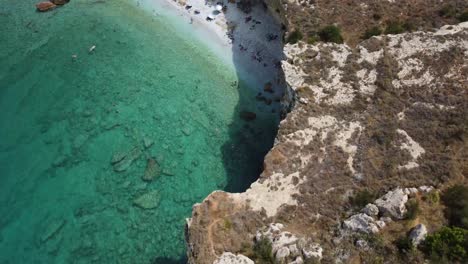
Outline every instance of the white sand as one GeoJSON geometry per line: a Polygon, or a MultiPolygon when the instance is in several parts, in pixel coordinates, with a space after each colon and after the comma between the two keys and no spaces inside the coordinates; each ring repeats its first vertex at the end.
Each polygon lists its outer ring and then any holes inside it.
{"type": "Polygon", "coordinates": [[[264,85],[269,82],[273,84],[274,94],[265,93],[267,98],[275,98],[282,94],[284,85],[278,77],[279,69],[277,64],[283,59],[281,36],[281,25],[261,5],[254,7],[251,13],[246,14],[239,10],[235,4],[230,3],[226,0],[221,0],[212,2],[203,0],[161,0],[140,0],[140,4],[152,10],[155,15],[162,15],[179,16],[176,26],[196,36],[199,40],[210,48],[213,52],[227,63],[235,67],[238,76],[258,91],[263,91],[264,85]],[[213,13],[219,1],[227,7],[227,12],[214,15],[214,21],[206,21],[207,16],[213,13]],[[233,41],[228,37],[228,27],[234,27],[232,33],[233,41]],[[268,41],[267,36],[269,34],[278,36],[276,40],[268,41]],[[251,17],[252,21],[246,22],[246,17],[251,17]],[[184,4],[193,6],[187,10],[184,4]],[[201,14],[195,14],[194,10],[198,10],[201,14]]]}

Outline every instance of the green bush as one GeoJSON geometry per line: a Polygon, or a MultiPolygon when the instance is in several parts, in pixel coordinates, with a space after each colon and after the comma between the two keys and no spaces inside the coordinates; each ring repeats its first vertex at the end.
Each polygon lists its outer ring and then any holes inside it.
{"type": "Polygon", "coordinates": [[[274,263],[274,260],[272,250],[272,245],[269,239],[265,237],[262,237],[261,240],[256,242],[253,249],[254,254],[253,257],[255,259],[255,263],[263,264],[267,264],[274,263]]]}
{"type": "Polygon", "coordinates": [[[414,246],[411,240],[406,236],[400,238],[395,241],[395,244],[398,249],[400,253],[406,254],[414,250],[414,246]]]}
{"type": "Polygon", "coordinates": [[[441,197],[443,202],[446,207],[445,211],[445,215],[448,220],[450,225],[464,228],[468,230],[468,187],[463,185],[456,185],[451,187],[444,192],[441,197]]]}
{"type": "Polygon", "coordinates": [[[440,201],[440,197],[439,192],[434,190],[426,194],[423,198],[423,199],[429,203],[434,205],[439,203],[440,201]]]}
{"type": "Polygon", "coordinates": [[[454,227],[442,227],[440,230],[433,234],[427,236],[427,237],[421,246],[422,251],[433,260],[442,260],[457,261],[465,263],[468,261],[468,230],[462,228],[454,227]]]}
{"type": "Polygon", "coordinates": [[[458,16],[458,20],[461,22],[465,22],[468,21],[468,11],[465,11],[458,16]]]}
{"type": "Polygon", "coordinates": [[[388,23],[386,28],[385,30],[385,34],[400,34],[406,31],[402,23],[398,21],[392,21],[388,23]]]}
{"type": "Polygon", "coordinates": [[[377,36],[382,34],[382,30],[377,26],[375,26],[371,28],[366,31],[363,36],[363,39],[368,39],[374,36],[377,36]]]}
{"type": "Polygon", "coordinates": [[[417,217],[420,211],[419,201],[418,203],[418,201],[413,199],[413,200],[408,201],[406,205],[407,211],[405,217],[406,219],[413,220],[417,217]]]}
{"type": "Polygon", "coordinates": [[[322,42],[332,42],[340,44],[343,43],[343,39],[341,35],[341,29],[338,27],[334,25],[330,25],[323,28],[318,34],[322,42]]]}
{"type": "Polygon", "coordinates": [[[313,36],[309,36],[307,39],[307,43],[312,45],[314,44],[319,40],[317,36],[315,35],[311,35],[313,36]]]}
{"type": "Polygon", "coordinates": [[[228,219],[224,219],[224,229],[226,230],[230,230],[232,227],[232,222],[228,219]]]}
{"type": "Polygon", "coordinates": [[[376,194],[369,191],[369,190],[366,189],[358,192],[357,192],[355,196],[350,198],[350,201],[353,206],[357,208],[361,208],[365,206],[369,203],[372,203],[377,197],[377,195],[376,194]]]}
{"type": "Polygon", "coordinates": [[[446,5],[440,9],[438,13],[439,13],[439,16],[447,18],[450,18],[455,17],[456,13],[456,9],[451,5],[446,5]]]}
{"type": "Polygon", "coordinates": [[[287,43],[294,44],[298,42],[298,41],[303,39],[303,35],[302,34],[299,30],[296,30],[292,32],[291,33],[288,37],[286,41],[287,43]]]}

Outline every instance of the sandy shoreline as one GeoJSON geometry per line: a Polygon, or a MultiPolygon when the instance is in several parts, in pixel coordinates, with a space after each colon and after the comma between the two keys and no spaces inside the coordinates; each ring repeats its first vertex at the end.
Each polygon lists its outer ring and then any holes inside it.
{"type": "Polygon", "coordinates": [[[259,5],[254,7],[251,12],[247,14],[238,9],[237,5],[224,0],[220,0],[211,2],[203,0],[143,0],[142,4],[151,9],[155,15],[170,15],[180,17],[175,23],[186,32],[196,36],[199,40],[210,48],[215,54],[234,67],[238,76],[260,93],[257,99],[264,101],[266,105],[276,105],[284,90],[286,84],[282,83],[280,62],[283,58],[281,37],[281,26],[263,6],[259,5]],[[226,9],[218,14],[214,14],[218,2],[226,9]],[[207,17],[214,18],[208,22],[207,17]]]}

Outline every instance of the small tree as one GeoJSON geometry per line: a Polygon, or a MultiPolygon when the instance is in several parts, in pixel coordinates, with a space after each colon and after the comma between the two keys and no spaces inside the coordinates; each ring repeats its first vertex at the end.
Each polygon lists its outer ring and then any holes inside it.
{"type": "Polygon", "coordinates": [[[291,33],[288,37],[286,41],[288,43],[294,44],[298,42],[300,40],[302,40],[303,36],[300,30],[296,30],[292,32],[291,33]]]}
{"type": "Polygon", "coordinates": [[[450,225],[464,228],[468,228],[468,187],[463,185],[456,185],[451,187],[444,192],[441,197],[443,202],[446,207],[445,211],[445,215],[448,220],[450,225]]]}
{"type": "Polygon", "coordinates": [[[269,239],[265,237],[263,237],[258,241],[256,243],[253,249],[254,253],[255,263],[263,264],[267,264],[274,263],[274,260],[272,250],[272,245],[269,239]]]}
{"type": "Polygon", "coordinates": [[[413,200],[408,201],[407,205],[406,203],[407,210],[406,215],[406,219],[413,220],[417,217],[420,211],[419,203],[418,201],[413,199],[413,200]]]}
{"type": "Polygon", "coordinates": [[[350,198],[350,202],[353,206],[357,208],[361,208],[365,206],[369,203],[371,203],[375,200],[377,196],[373,193],[366,189],[358,192],[357,192],[355,196],[350,198]]]}
{"type": "Polygon", "coordinates": [[[334,25],[330,25],[325,27],[324,27],[318,34],[321,40],[325,42],[332,42],[340,44],[343,43],[343,38],[341,35],[341,29],[338,27],[334,25]]]}
{"type": "Polygon", "coordinates": [[[465,22],[468,21],[468,10],[466,11],[465,11],[458,16],[458,20],[461,22],[465,22]]]}
{"type": "Polygon", "coordinates": [[[467,253],[468,247],[468,230],[456,227],[442,227],[441,229],[433,234],[427,236],[421,247],[424,253],[434,260],[443,260],[458,261],[464,263],[468,262],[468,257],[467,253]]]}
{"type": "Polygon", "coordinates": [[[386,28],[385,30],[385,34],[400,34],[404,32],[405,32],[405,30],[401,22],[397,21],[392,21],[388,23],[386,28]]]}
{"type": "Polygon", "coordinates": [[[379,26],[375,26],[371,28],[366,31],[363,36],[363,39],[368,39],[374,36],[377,36],[382,34],[382,31],[379,26]]]}

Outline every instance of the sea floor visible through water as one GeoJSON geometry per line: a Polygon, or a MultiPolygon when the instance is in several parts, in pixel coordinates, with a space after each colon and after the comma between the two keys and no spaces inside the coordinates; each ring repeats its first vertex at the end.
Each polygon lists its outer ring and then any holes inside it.
{"type": "Polygon", "coordinates": [[[192,205],[201,201],[213,190],[243,191],[259,176],[264,156],[272,146],[279,120],[277,113],[255,101],[255,93],[231,65],[226,64],[193,37],[184,33],[179,34],[170,17],[152,15],[129,0],[72,0],[69,4],[47,13],[36,13],[33,0],[15,2],[0,0],[0,152],[0,263],[185,263],[184,220],[190,216],[192,205]],[[248,122],[240,118],[240,111],[256,111],[256,120],[248,122]]]}

